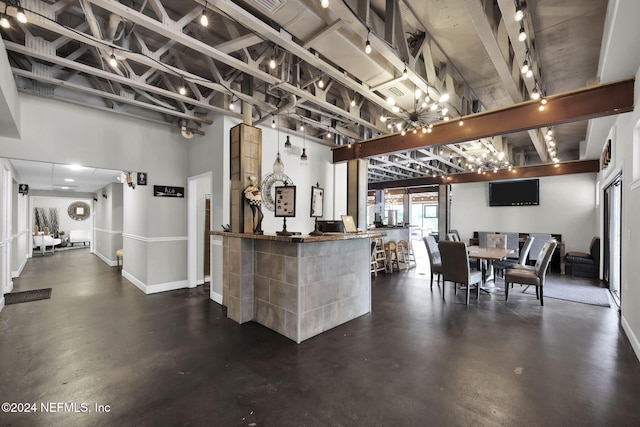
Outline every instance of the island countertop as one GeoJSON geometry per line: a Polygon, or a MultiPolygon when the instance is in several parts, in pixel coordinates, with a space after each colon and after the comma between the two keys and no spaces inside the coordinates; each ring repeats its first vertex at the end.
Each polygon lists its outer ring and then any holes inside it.
{"type": "Polygon", "coordinates": [[[319,236],[313,236],[306,234],[283,236],[273,233],[259,234],[216,231],[211,231],[211,235],[226,237],[243,238],[247,239],[262,240],[285,242],[294,243],[302,243],[321,242],[347,240],[354,239],[373,238],[380,237],[380,233],[369,231],[371,232],[353,233],[325,233],[319,236]]]}

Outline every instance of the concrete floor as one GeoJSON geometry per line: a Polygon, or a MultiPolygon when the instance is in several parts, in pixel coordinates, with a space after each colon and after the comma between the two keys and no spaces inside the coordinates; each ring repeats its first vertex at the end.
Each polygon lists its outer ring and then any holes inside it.
{"type": "MultiPolygon", "coordinates": [[[[495,292],[465,306],[463,291],[454,296],[450,285],[444,303],[437,287],[430,291],[425,267],[373,278],[373,312],[298,345],[258,324],[239,325],[227,319],[225,309],[209,299],[202,287],[146,296],[87,250],[75,250],[29,260],[13,291],[53,287],[52,299],[6,306],[0,315],[0,402],[36,403],[38,413],[0,414],[0,425],[22,426],[179,425],[234,426],[416,426],[494,425],[509,426],[640,426],[640,365],[619,324],[618,310],[546,298],[542,308],[533,296],[514,291],[506,304],[503,292],[495,292]],[[57,402],[73,403],[77,412],[66,412],[57,402]],[[47,404],[64,412],[43,413],[41,404],[47,404]],[[108,412],[96,412],[96,405],[108,405],[108,412]]],[[[568,280],[555,274],[551,280],[568,280]]]]}

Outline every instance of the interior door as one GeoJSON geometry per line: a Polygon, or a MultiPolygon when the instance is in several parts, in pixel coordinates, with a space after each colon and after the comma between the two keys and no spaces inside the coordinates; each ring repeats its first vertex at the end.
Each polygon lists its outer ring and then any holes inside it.
{"type": "Polygon", "coordinates": [[[604,189],[604,241],[603,278],[607,285],[616,303],[621,307],[621,279],[622,223],[621,219],[622,211],[622,180],[620,174],[604,189]]]}
{"type": "Polygon", "coordinates": [[[205,217],[204,234],[205,232],[204,241],[204,272],[205,282],[208,281],[208,277],[210,274],[210,263],[211,265],[210,256],[210,241],[211,237],[210,232],[210,213],[211,209],[210,207],[211,201],[208,196],[205,201],[205,217]]]}

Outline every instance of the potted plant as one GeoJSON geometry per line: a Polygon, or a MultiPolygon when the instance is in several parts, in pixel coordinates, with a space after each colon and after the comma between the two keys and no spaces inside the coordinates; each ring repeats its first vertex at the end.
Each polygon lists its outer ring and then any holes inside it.
{"type": "Polygon", "coordinates": [[[61,242],[60,246],[62,247],[65,247],[67,245],[65,236],[65,232],[62,230],[58,232],[59,236],[60,240],[61,238],[61,242]]]}

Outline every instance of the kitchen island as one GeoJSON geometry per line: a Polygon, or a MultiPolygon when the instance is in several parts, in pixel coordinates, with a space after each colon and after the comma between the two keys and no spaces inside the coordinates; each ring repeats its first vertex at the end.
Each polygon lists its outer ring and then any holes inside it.
{"type": "Polygon", "coordinates": [[[223,236],[223,303],[227,308],[227,316],[238,323],[253,321],[263,325],[298,343],[371,311],[371,278],[370,274],[371,238],[377,234],[363,233],[353,234],[333,233],[320,236],[301,235],[283,236],[272,234],[262,235],[213,231],[212,235],[223,236]]]}

